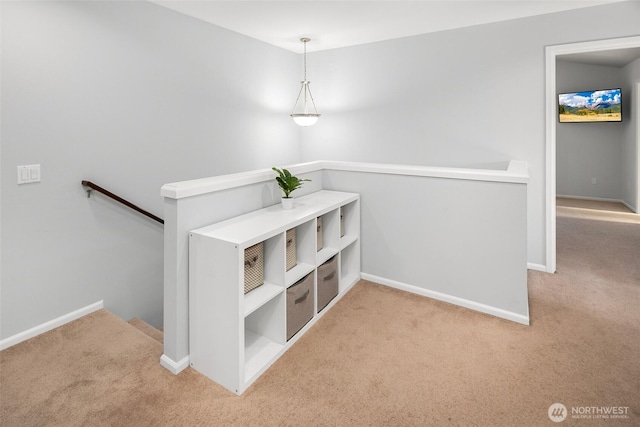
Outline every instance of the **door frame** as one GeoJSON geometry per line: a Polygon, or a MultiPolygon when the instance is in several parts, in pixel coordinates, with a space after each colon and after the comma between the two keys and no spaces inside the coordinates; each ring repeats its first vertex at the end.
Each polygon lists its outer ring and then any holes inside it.
{"type": "MultiPolygon", "coordinates": [[[[636,125],[636,179],[636,198],[635,213],[640,215],[640,80],[638,80],[635,87],[636,95],[635,115],[636,125]]],[[[633,107],[630,111],[634,112],[633,107]]]]}
{"type": "MultiPolygon", "coordinates": [[[[557,111],[556,68],[556,62],[557,56],[569,54],[595,52],[618,49],[640,47],[640,36],[620,38],[549,46],[545,47],[545,117],[546,126],[545,149],[545,201],[546,251],[546,271],[553,274],[556,270],[556,142],[557,111]]],[[[640,167],[636,167],[636,173],[638,177],[638,184],[640,184],[640,167]]],[[[640,124],[637,124],[636,139],[639,140],[640,124]]],[[[640,194],[640,185],[638,190],[640,194]]],[[[640,198],[637,203],[640,204],[640,198]]],[[[640,95],[636,96],[640,99],[640,95]]]]}

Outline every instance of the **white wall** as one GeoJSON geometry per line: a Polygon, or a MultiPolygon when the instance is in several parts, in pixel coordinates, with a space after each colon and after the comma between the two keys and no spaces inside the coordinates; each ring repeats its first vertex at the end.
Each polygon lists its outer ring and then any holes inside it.
{"type": "Polygon", "coordinates": [[[326,189],[359,193],[361,197],[361,218],[362,272],[374,281],[430,296],[434,294],[446,295],[452,302],[476,309],[480,306],[490,308],[486,312],[528,324],[529,316],[527,289],[526,234],[526,208],[527,186],[519,183],[474,181],[384,174],[326,170],[322,186],[326,189]]]}
{"type": "Polygon", "coordinates": [[[556,64],[556,85],[558,93],[564,93],[599,89],[622,88],[622,96],[624,104],[623,118],[624,122],[616,123],[557,123],[556,188],[559,195],[618,200],[622,199],[622,177],[621,173],[622,163],[621,151],[623,134],[623,129],[628,119],[628,110],[627,105],[630,100],[628,88],[624,85],[621,68],[583,64],[559,60],[556,64]],[[595,184],[591,183],[593,179],[597,180],[595,184]]]}
{"type": "Polygon", "coordinates": [[[301,160],[324,159],[457,166],[493,166],[511,159],[527,160],[531,177],[528,196],[528,262],[545,266],[545,126],[544,47],[548,45],[639,35],[640,2],[623,2],[615,4],[411,37],[365,45],[310,54],[308,78],[312,81],[316,103],[323,116],[315,127],[304,130],[301,160]],[[589,25],[602,22],[615,23],[610,25],[589,25]]]}
{"type": "Polygon", "coordinates": [[[640,119],[638,100],[638,90],[637,86],[640,81],[640,58],[622,69],[626,86],[630,88],[627,98],[629,107],[627,116],[622,119],[626,121],[623,135],[621,151],[622,163],[622,198],[629,207],[638,212],[640,207],[640,200],[638,200],[638,188],[639,182],[638,171],[640,160],[638,142],[638,122],[640,119]]]}
{"type": "Polygon", "coordinates": [[[299,159],[299,129],[287,116],[299,88],[299,56],[292,53],[182,15],[149,2],[1,2],[2,46],[2,130],[2,192],[1,339],[103,299],[107,309],[126,319],[136,315],[155,325],[162,325],[163,253],[163,227],[96,194],[88,199],[79,181],[90,179],[162,217],[161,185],[169,182],[295,162],[299,159]],[[16,165],[42,164],[42,183],[17,186],[16,165]]]}

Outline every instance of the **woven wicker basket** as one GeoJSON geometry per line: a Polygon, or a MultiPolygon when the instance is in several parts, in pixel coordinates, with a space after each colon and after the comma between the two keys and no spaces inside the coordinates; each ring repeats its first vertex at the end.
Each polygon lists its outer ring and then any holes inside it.
{"type": "Polygon", "coordinates": [[[244,256],[244,292],[245,294],[254,289],[260,286],[264,283],[264,243],[261,242],[257,244],[245,249],[244,256]]]}
{"type": "Polygon", "coordinates": [[[293,228],[286,231],[286,270],[288,271],[297,265],[296,242],[296,230],[297,229],[293,228]]]}
{"type": "Polygon", "coordinates": [[[320,251],[323,247],[323,238],[322,221],[322,217],[318,217],[317,220],[317,251],[320,251]]]}

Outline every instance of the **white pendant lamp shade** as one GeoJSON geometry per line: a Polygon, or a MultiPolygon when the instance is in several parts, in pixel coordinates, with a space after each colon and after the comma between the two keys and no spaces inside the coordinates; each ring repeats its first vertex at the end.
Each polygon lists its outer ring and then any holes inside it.
{"type": "Polygon", "coordinates": [[[316,123],[320,115],[317,111],[309,86],[310,84],[306,77],[306,43],[311,40],[308,38],[303,38],[299,39],[304,43],[304,80],[300,82],[302,85],[292,112],[290,115],[299,126],[310,126],[316,123]]]}
{"type": "Polygon", "coordinates": [[[310,126],[316,123],[320,114],[292,114],[291,116],[296,124],[306,127],[306,126],[310,126]]]}

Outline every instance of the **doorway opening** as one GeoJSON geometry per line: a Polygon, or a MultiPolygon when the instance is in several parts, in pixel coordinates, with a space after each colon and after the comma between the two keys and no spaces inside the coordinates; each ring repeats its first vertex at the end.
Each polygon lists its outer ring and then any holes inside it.
{"type": "MultiPolygon", "coordinates": [[[[615,39],[550,46],[545,49],[546,78],[545,99],[546,132],[545,187],[546,264],[546,271],[553,274],[556,270],[556,134],[557,120],[556,60],[558,56],[573,54],[614,51],[615,50],[640,48],[640,36],[635,36],[615,39]]],[[[640,130],[639,118],[636,118],[636,154],[640,163],[640,138],[638,134],[640,130]]],[[[640,176],[638,162],[635,163],[636,183],[640,184],[640,176]]],[[[635,88],[636,98],[640,98],[639,91],[640,83],[635,88]]],[[[636,189],[640,196],[640,186],[636,184],[636,189]]],[[[636,205],[640,204],[640,198],[636,197],[636,205]]],[[[638,115],[637,110],[637,102],[634,114],[638,115]]]]}

